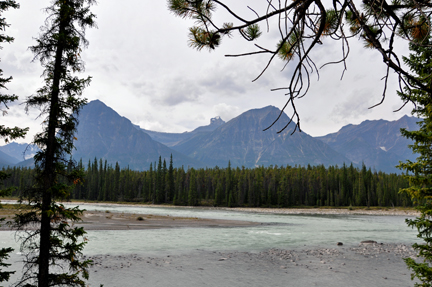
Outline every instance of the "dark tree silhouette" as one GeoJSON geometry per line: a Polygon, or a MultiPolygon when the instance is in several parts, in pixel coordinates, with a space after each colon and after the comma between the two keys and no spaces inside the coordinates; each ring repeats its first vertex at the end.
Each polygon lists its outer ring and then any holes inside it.
{"type": "MultiPolygon", "coordinates": [[[[5,140],[7,142],[10,140],[23,137],[28,130],[28,128],[23,129],[18,127],[9,128],[4,125],[0,125],[0,138],[5,140]]],[[[9,257],[9,253],[14,250],[10,248],[0,248],[0,282],[8,281],[10,275],[14,273],[13,271],[2,271],[3,268],[10,266],[10,264],[8,264],[3,261],[9,257]]],[[[3,12],[4,12],[10,8],[15,9],[19,9],[19,5],[15,0],[0,1],[0,31],[4,32],[9,25],[4,17],[2,17],[3,12]]],[[[9,95],[0,93],[0,111],[3,116],[7,114],[8,104],[18,99],[17,95],[9,95]]],[[[12,80],[12,77],[3,78],[3,72],[0,68],[0,90],[6,89],[6,84],[12,80]]],[[[13,42],[14,38],[4,34],[0,34],[0,43],[9,43],[13,42]]],[[[0,170],[0,188],[2,185],[4,180],[10,176],[6,173],[0,170]]],[[[0,189],[0,197],[10,194],[11,188],[0,189]]],[[[5,218],[0,218],[0,224],[4,219],[5,218]]]]}
{"type": "MultiPolygon", "coordinates": [[[[408,98],[416,104],[412,112],[415,115],[419,117],[419,131],[409,131],[402,128],[402,135],[414,141],[414,144],[410,146],[413,152],[419,155],[415,162],[408,161],[399,165],[399,167],[407,172],[406,175],[410,183],[410,188],[403,189],[419,204],[417,208],[420,212],[420,216],[413,220],[407,220],[408,225],[418,230],[418,238],[422,239],[423,243],[417,243],[413,245],[419,256],[423,258],[423,262],[417,262],[411,258],[406,258],[405,260],[409,268],[413,271],[412,278],[417,277],[422,283],[415,286],[432,286],[432,269],[430,265],[432,258],[432,233],[431,229],[432,201],[432,140],[431,136],[432,130],[432,93],[419,88],[417,89],[406,90],[398,94],[405,100],[408,98]]],[[[414,43],[410,44],[411,54],[403,59],[405,63],[423,84],[429,88],[432,88],[432,40],[429,33],[422,41],[421,45],[414,43]]]]}
{"type": "Polygon", "coordinates": [[[35,135],[34,142],[41,150],[35,155],[35,184],[25,193],[25,199],[29,206],[29,211],[15,215],[15,225],[21,232],[21,247],[26,253],[25,271],[17,286],[37,286],[41,287],[54,286],[86,286],[83,280],[88,278],[87,268],[91,262],[80,258],[81,252],[85,244],[84,230],[70,225],[80,219],[82,211],[77,208],[67,208],[56,201],[67,199],[73,187],[81,181],[82,172],[74,168],[74,163],[69,160],[73,148],[74,134],[77,124],[77,117],[80,109],[87,102],[81,96],[85,87],[90,84],[90,77],[83,79],[77,78],[76,73],[85,70],[80,55],[83,47],[88,45],[85,35],[85,28],[95,26],[94,20],[95,16],[90,10],[90,6],[96,2],[92,0],[56,0],[45,10],[49,15],[34,46],[30,47],[35,56],[35,60],[39,60],[45,69],[43,73],[45,85],[26,100],[26,109],[36,107],[42,111],[41,116],[45,117],[43,124],[43,131],[35,135]]]}

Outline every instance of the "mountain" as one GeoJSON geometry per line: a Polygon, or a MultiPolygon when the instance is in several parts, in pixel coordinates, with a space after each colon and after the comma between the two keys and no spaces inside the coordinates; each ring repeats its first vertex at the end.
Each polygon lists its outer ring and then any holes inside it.
{"type": "Polygon", "coordinates": [[[409,130],[418,130],[417,123],[418,119],[414,117],[403,116],[402,118],[396,121],[377,120],[373,121],[365,121],[358,125],[348,125],[341,128],[338,132],[316,138],[321,140],[345,156],[353,162],[360,165],[363,161],[367,167],[375,167],[375,169],[387,172],[401,172],[395,167],[400,161],[411,160],[415,160],[416,156],[407,146],[413,142],[400,135],[400,128],[405,128],[409,130]]]}
{"type": "MultiPolygon", "coordinates": [[[[210,119],[210,125],[198,127],[194,130],[190,132],[178,133],[172,133],[158,132],[142,129],[146,133],[154,140],[166,145],[166,146],[171,147],[189,139],[199,133],[205,133],[214,131],[217,128],[226,123],[219,116],[210,119]]],[[[139,126],[136,127],[139,128],[139,126]]]]}
{"type": "Polygon", "coordinates": [[[207,132],[211,132],[218,128],[219,127],[225,124],[226,122],[222,120],[218,115],[217,117],[213,118],[210,119],[210,124],[206,126],[202,126],[197,128],[190,133],[192,133],[207,132]]]}
{"type": "Polygon", "coordinates": [[[13,157],[12,157],[0,150],[0,168],[3,167],[12,166],[19,162],[19,160],[13,157]]]}
{"type": "Polygon", "coordinates": [[[89,160],[94,160],[95,157],[105,159],[111,164],[118,162],[121,167],[129,167],[136,170],[143,170],[149,168],[150,163],[157,161],[160,156],[168,161],[172,153],[175,166],[196,167],[200,167],[203,165],[198,161],[190,158],[173,150],[162,144],[151,139],[149,135],[138,129],[126,118],[121,116],[98,99],[87,104],[81,111],[79,117],[79,123],[76,136],[77,140],[75,143],[76,149],[72,154],[75,159],[83,159],[84,164],[89,160]]]}
{"type": "Polygon", "coordinates": [[[15,165],[15,166],[31,168],[34,168],[35,164],[33,156],[32,158],[27,159],[16,164],[15,165]]]}
{"type": "Polygon", "coordinates": [[[174,146],[173,149],[205,163],[208,167],[217,165],[225,168],[230,160],[232,166],[243,166],[248,167],[276,165],[315,165],[319,164],[330,165],[348,163],[348,159],[339,154],[327,145],[303,132],[297,132],[291,135],[295,126],[291,123],[282,133],[277,133],[290,121],[285,112],[272,128],[264,131],[280,114],[280,110],[272,106],[263,108],[250,110],[222,125],[211,132],[196,134],[192,137],[174,146]]]}
{"type": "MultiPolygon", "coordinates": [[[[172,153],[175,166],[195,167],[216,166],[226,167],[230,160],[232,166],[253,167],[263,165],[312,165],[323,164],[327,166],[352,162],[359,167],[364,162],[366,166],[387,172],[401,172],[393,166],[406,159],[415,160],[416,156],[407,146],[411,141],[401,136],[399,131],[401,127],[411,130],[417,129],[416,118],[405,116],[397,121],[365,121],[358,125],[346,125],[336,133],[314,138],[303,132],[296,132],[291,135],[295,124],[291,124],[282,132],[278,133],[290,119],[284,112],[276,124],[267,131],[263,131],[278,117],[280,110],[273,106],[248,111],[226,123],[219,116],[211,119],[210,124],[185,133],[168,133],[144,131],[120,115],[100,101],[93,101],[84,107],[80,114],[74,158],[84,160],[85,165],[89,159],[93,161],[95,157],[105,159],[112,165],[119,161],[120,166],[138,170],[148,169],[151,162],[157,161],[160,156],[168,161],[172,153]]],[[[0,147],[0,167],[15,164],[22,156],[24,149],[29,145],[13,143],[0,147]]],[[[19,166],[31,166],[34,161],[27,156],[31,156],[38,150],[31,145],[26,153],[26,161],[18,163],[19,166]]]]}
{"type": "Polygon", "coordinates": [[[9,156],[13,158],[14,163],[18,163],[18,162],[32,158],[36,153],[39,149],[34,145],[30,145],[26,143],[21,143],[11,142],[6,145],[2,146],[0,146],[0,151],[3,152],[9,156]]]}

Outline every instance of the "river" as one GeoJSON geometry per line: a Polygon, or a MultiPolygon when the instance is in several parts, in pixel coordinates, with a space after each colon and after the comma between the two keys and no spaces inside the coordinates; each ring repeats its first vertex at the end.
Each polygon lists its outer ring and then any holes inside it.
{"type": "MultiPolygon", "coordinates": [[[[336,215],[286,215],[251,213],[203,208],[184,208],[136,206],[101,204],[83,204],[81,207],[89,211],[96,210],[107,210],[111,212],[164,215],[184,217],[227,219],[258,222],[263,224],[258,226],[248,227],[212,228],[206,227],[116,231],[88,231],[88,243],[85,249],[85,254],[89,255],[102,254],[130,254],[135,253],[154,254],[170,252],[185,253],[195,250],[225,250],[258,251],[273,248],[287,249],[325,247],[335,246],[337,242],[342,242],[348,246],[356,245],[363,240],[374,240],[378,242],[389,243],[393,242],[411,244],[416,241],[416,231],[408,227],[405,222],[406,216],[336,215]]],[[[0,234],[0,246],[11,246],[19,251],[19,247],[14,238],[14,232],[3,230],[0,234]]]]}

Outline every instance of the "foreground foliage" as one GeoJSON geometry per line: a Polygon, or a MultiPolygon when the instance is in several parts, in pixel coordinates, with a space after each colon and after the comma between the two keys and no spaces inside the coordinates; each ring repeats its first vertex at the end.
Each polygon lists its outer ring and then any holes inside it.
{"type": "MultiPolygon", "coordinates": [[[[11,264],[5,262],[5,260],[9,258],[10,254],[13,250],[13,248],[7,247],[4,247],[0,248],[0,282],[8,281],[11,275],[15,273],[15,271],[3,271],[3,269],[9,267],[11,264]]],[[[5,180],[11,176],[4,171],[0,171],[0,188],[2,188],[4,180],[5,180]]],[[[8,188],[8,189],[0,189],[0,195],[2,197],[10,194],[12,190],[12,188],[8,188]]],[[[6,219],[0,217],[0,223],[4,221],[6,219]]],[[[0,203],[0,205],[0,210],[2,207],[0,203]]]]}
{"type": "MultiPolygon", "coordinates": [[[[0,125],[0,139],[2,139],[6,142],[13,139],[24,137],[29,128],[24,129],[17,127],[10,128],[4,125],[0,125]]],[[[14,250],[11,248],[6,248],[2,247],[0,250],[0,282],[7,281],[9,280],[10,276],[15,271],[1,271],[11,265],[4,262],[9,256],[9,254],[14,250]]],[[[0,31],[5,31],[9,25],[2,16],[5,11],[9,9],[19,9],[19,4],[13,0],[0,1],[0,31]]],[[[0,111],[3,116],[7,114],[8,104],[17,100],[19,96],[0,93],[0,111]]],[[[3,185],[3,181],[9,177],[10,175],[0,170],[0,197],[2,197],[10,194],[12,190],[11,188],[5,189],[1,189],[3,185]]],[[[0,89],[2,90],[7,89],[5,85],[12,80],[12,77],[3,78],[3,72],[0,68],[0,89]]],[[[13,42],[14,38],[4,34],[0,34],[0,43],[9,43],[13,42]]],[[[5,218],[0,218],[0,224],[4,219],[5,218]]]]}
{"type": "MultiPolygon", "coordinates": [[[[412,100],[416,105],[412,112],[414,114],[421,119],[418,123],[419,127],[419,131],[412,131],[402,130],[402,134],[415,142],[410,147],[413,151],[419,155],[415,162],[408,161],[399,165],[400,168],[410,173],[406,176],[409,180],[410,186],[402,191],[413,197],[413,200],[419,203],[418,209],[422,215],[413,220],[407,220],[408,225],[418,230],[418,238],[422,239],[422,243],[412,245],[418,253],[419,257],[423,258],[423,262],[417,262],[411,258],[404,259],[408,266],[413,271],[412,278],[416,278],[420,280],[421,284],[414,284],[417,286],[432,286],[432,219],[431,221],[432,213],[432,92],[426,91],[419,85],[416,89],[409,90],[407,89],[399,95],[405,100],[412,100]]],[[[405,63],[417,76],[417,80],[430,89],[432,88],[432,42],[429,30],[428,35],[416,43],[411,43],[410,48],[411,52],[409,57],[404,58],[405,63]]]]}

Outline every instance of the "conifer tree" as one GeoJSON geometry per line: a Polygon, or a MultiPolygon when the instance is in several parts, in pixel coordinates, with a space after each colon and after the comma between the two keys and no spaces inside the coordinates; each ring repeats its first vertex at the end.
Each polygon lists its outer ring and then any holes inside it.
{"type": "Polygon", "coordinates": [[[118,193],[120,186],[120,167],[118,163],[119,162],[116,162],[114,176],[114,192],[112,196],[113,201],[114,200],[118,200],[118,193]]]}
{"type": "Polygon", "coordinates": [[[107,174],[108,172],[107,160],[105,160],[104,165],[103,172],[104,176],[103,183],[103,189],[102,187],[103,193],[103,201],[108,201],[110,200],[108,190],[108,186],[109,182],[107,174]]]}
{"type": "Polygon", "coordinates": [[[198,204],[197,193],[196,173],[195,169],[192,168],[190,171],[190,180],[188,196],[188,205],[191,206],[195,206],[198,204]]]}
{"type": "Polygon", "coordinates": [[[174,176],[173,159],[172,155],[171,153],[170,160],[168,171],[168,200],[173,200],[175,191],[174,180],[174,176]]]}
{"type": "MultiPolygon", "coordinates": [[[[0,138],[7,142],[10,140],[23,137],[28,130],[28,128],[22,129],[17,127],[11,128],[4,125],[0,125],[0,138]]],[[[8,248],[2,247],[0,250],[0,282],[7,281],[9,280],[10,276],[15,271],[1,271],[5,268],[11,265],[3,261],[8,258],[13,249],[9,247],[8,248]]],[[[14,9],[19,9],[19,4],[13,0],[0,1],[0,31],[4,32],[9,25],[2,16],[5,11],[11,8],[14,9]]],[[[8,104],[18,99],[17,95],[9,95],[0,93],[0,111],[3,116],[7,114],[8,104]]],[[[7,195],[11,192],[11,188],[1,189],[3,183],[10,175],[0,170],[0,197],[3,197],[7,195]]],[[[12,80],[12,77],[3,78],[3,72],[0,68],[0,90],[6,89],[6,84],[12,80]]],[[[0,36],[0,45],[3,43],[9,43],[13,42],[14,38],[2,33],[0,36]]],[[[0,218],[0,224],[4,219],[5,218],[0,218]]]]}
{"type": "Polygon", "coordinates": [[[168,195],[167,180],[167,176],[168,170],[166,165],[166,161],[164,158],[163,163],[161,179],[161,201],[166,202],[168,201],[168,195]]]}
{"type": "Polygon", "coordinates": [[[223,189],[222,184],[220,178],[217,178],[216,181],[215,197],[214,201],[214,205],[216,206],[220,206],[222,203],[222,195],[223,189]]]}
{"type": "Polygon", "coordinates": [[[85,243],[83,239],[85,232],[83,228],[74,227],[70,224],[79,221],[82,210],[76,208],[67,208],[58,202],[67,198],[74,187],[63,182],[81,183],[82,172],[73,168],[67,171],[67,165],[74,166],[69,160],[73,148],[74,134],[78,122],[77,118],[81,107],[87,102],[81,96],[85,87],[90,84],[90,78],[79,79],[75,74],[84,70],[84,65],[80,55],[82,48],[88,45],[85,35],[85,29],[94,26],[95,15],[91,13],[90,6],[96,2],[92,0],[54,0],[46,10],[49,15],[34,46],[29,48],[45,69],[43,74],[45,85],[26,100],[26,109],[35,107],[42,111],[41,116],[45,116],[42,131],[35,136],[34,143],[41,149],[35,156],[35,184],[25,193],[30,211],[16,215],[15,220],[16,227],[21,231],[21,249],[26,252],[25,271],[17,286],[37,287],[58,286],[85,286],[84,280],[88,278],[88,267],[91,262],[80,257],[85,243]],[[31,229],[34,225],[39,227],[35,230],[31,229]],[[55,269],[54,265],[63,267],[55,269]]]}
{"type": "Polygon", "coordinates": [[[153,169],[153,165],[154,164],[150,163],[149,174],[149,182],[148,180],[149,187],[148,185],[149,193],[149,199],[154,205],[155,201],[154,195],[153,188],[154,190],[154,185],[153,181],[154,181],[153,169]]]}
{"type": "Polygon", "coordinates": [[[233,193],[232,178],[232,173],[231,164],[229,160],[228,165],[226,172],[226,185],[225,194],[226,198],[225,201],[228,205],[228,207],[233,207],[234,205],[234,199],[232,193],[233,193]]]}
{"type": "MultiPolygon", "coordinates": [[[[405,129],[401,129],[402,135],[414,141],[410,147],[418,156],[415,162],[407,161],[404,163],[400,163],[399,167],[407,172],[406,177],[409,178],[410,187],[402,190],[407,193],[419,204],[417,208],[420,212],[420,216],[413,220],[407,220],[408,225],[418,230],[418,237],[424,241],[421,243],[416,243],[412,246],[424,260],[423,262],[417,262],[411,258],[406,258],[405,261],[412,272],[412,279],[416,278],[422,282],[415,286],[432,286],[432,232],[431,228],[432,223],[431,219],[432,213],[432,94],[420,86],[414,89],[410,89],[406,88],[403,93],[399,93],[402,99],[412,101],[416,104],[412,113],[420,118],[418,123],[419,127],[419,131],[409,131],[405,129]]],[[[410,56],[403,58],[404,62],[417,77],[416,81],[421,81],[423,85],[432,88],[432,42],[430,32],[429,21],[423,18],[425,34],[424,38],[415,42],[410,44],[410,56]]]]}
{"type": "MultiPolygon", "coordinates": [[[[159,158],[157,166],[155,184],[155,202],[153,202],[157,204],[161,203],[161,199],[163,196],[163,190],[164,192],[162,185],[163,181],[162,176],[163,171],[162,170],[162,163],[161,156],[159,156],[159,158]]],[[[156,163],[155,166],[156,168],[156,163]]]]}

